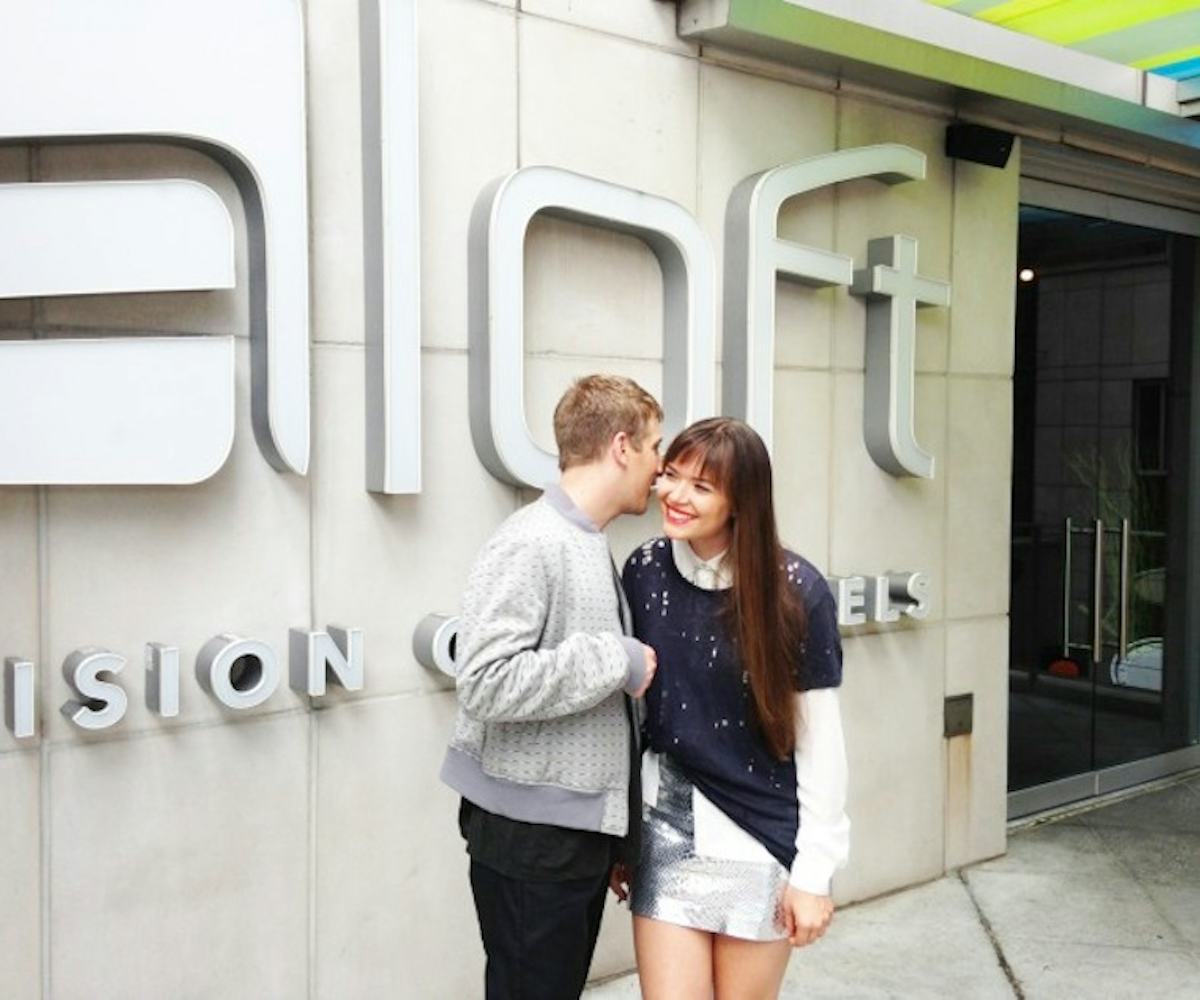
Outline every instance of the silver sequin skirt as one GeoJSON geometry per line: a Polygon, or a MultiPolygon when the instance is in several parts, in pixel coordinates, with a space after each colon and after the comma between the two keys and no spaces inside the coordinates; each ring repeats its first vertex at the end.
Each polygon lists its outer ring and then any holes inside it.
{"type": "Polygon", "coordinates": [[[693,786],[664,753],[659,759],[659,786],[656,806],[643,805],[643,837],[641,861],[632,884],[630,906],[635,915],[747,940],[772,941],[786,937],[778,920],[779,907],[788,878],[786,870],[778,862],[760,863],[697,856],[694,849],[693,786]]]}

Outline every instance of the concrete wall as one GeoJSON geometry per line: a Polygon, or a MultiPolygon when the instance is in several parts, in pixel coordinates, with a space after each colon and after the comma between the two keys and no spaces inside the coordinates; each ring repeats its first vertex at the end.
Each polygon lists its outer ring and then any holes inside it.
{"type": "MultiPolygon", "coordinates": [[[[121,330],[232,332],[239,336],[237,443],[223,471],[195,488],[0,488],[0,653],[35,658],[40,675],[40,738],[19,743],[0,730],[0,959],[7,997],[464,997],[478,994],[481,964],[452,795],[435,779],[454,701],[410,656],[411,629],[427,611],[453,611],[474,550],[501,519],[530,497],[491,479],[474,456],[467,425],[466,223],[484,183],[523,164],[551,163],[672,198],[697,215],[720,257],[725,200],[741,177],[798,157],[892,139],[929,154],[929,180],[889,190],[861,181],[797,200],[784,211],[783,235],[865,259],[867,238],[903,232],[919,238],[922,273],[953,282],[954,307],[920,313],[917,437],[939,462],[935,481],[896,480],[871,463],[861,437],[864,307],[844,291],[781,286],[777,346],[775,450],[782,531],[787,541],[832,575],[918,568],[931,574],[935,596],[928,619],[847,637],[844,700],[852,775],[853,859],[836,888],[844,902],[923,880],[1004,848],[1012,280],[1015,268],[1017,157],[1004,172],[943,158],[944,115],[779,67],[726,61],[676,39],[673,4],[649,0],[421,1],[420,13],[424,492],[383,498],[364,491],[362,250],[356,4],[341,0],[307,2],[311,216],[313,462],[307,479],[275,473],[262,459],[249,431],[246,274],[232,293],[0,302],[0,338],[121,330]],[[185,667],[180,717],[166,722],[143,708],[140,663],[146,641],[177,643],[187,666],[209,636],[231,630],[285,649],[287,628],[341,622],[366,630],[367,686],[359,695],[334,694],[314,708],[284,687],[260,708],[231,717],[201,691],[185,667]],[[56,710],[68,695],[59,666],[72,649],[101,644],[128,656],[129,716],[100,739],[82,736],[56,710]],[[948,746],[941,736],[944,695],[975,693],[975,734],[948,746]]],[[[659,389],[661,295],[656,261],[634,240],[550,220],[535,224],[527,250],[528,420],[548,441],[550,405],[573,375],[601,368],[631,375],[659,389]]],[[[228,199],[245,242],[236,190],[218,167],[197,154],[160,146],[0,149],[0,180],[179,175],[204,179],[228,199]]],[[[626,916],[611,910],[593,972],[604,975],[632,965],[626,916]]],[[[613,527],[617,558],[659,527],[651,514],[613,527]]]]}

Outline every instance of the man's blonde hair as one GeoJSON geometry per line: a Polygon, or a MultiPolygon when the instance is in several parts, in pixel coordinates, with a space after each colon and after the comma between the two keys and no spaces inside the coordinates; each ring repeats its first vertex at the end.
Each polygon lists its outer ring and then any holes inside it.
{"type": "Polygon", "coordinates": [[[554,414],[554,432],[559,454],[559,468],[563,470],[599,459],[614,436],[622,431],[629,435],[635,448],[642,448],[650,421],[662,420],[662,410],[657,400],[633,380],[622,376],[596,374],[578,378],[557,403],[554,414]]]}

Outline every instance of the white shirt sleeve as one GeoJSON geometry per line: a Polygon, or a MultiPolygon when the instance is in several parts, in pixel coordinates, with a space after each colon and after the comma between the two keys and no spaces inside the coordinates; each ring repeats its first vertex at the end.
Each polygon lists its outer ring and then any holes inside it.
{"type": "Polygon", "coordinates": [[[796,842],[797,852],[788,881],[796,888],[816,895],[829,895],[833,871],[844,866],[848,857],[850,823],[845,811],[847,769],[838,688],[823,688],[798,693],[797,732],[795,758],[800,822],[796,842]]]}

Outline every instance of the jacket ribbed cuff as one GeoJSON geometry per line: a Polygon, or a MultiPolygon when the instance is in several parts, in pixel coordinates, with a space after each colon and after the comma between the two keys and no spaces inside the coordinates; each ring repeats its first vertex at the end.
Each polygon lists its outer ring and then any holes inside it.
{"type": "Polygon", "coordinates": [[[618,636],[629,658],[629,670],[624,688],[625,692],[632,695],[639,690],[645,678],[646,668],[644,645],[635,638],[628,636],[618,636]]]}

